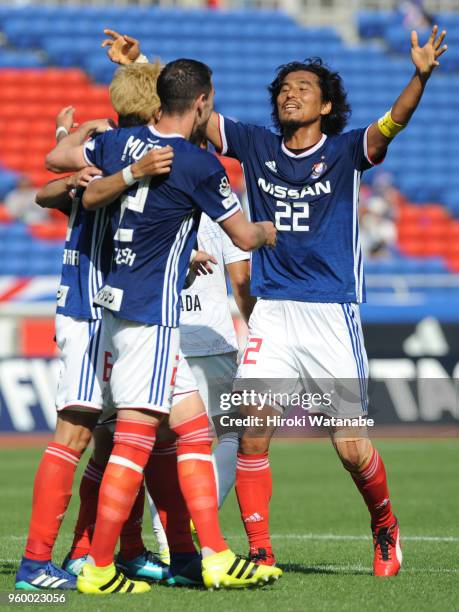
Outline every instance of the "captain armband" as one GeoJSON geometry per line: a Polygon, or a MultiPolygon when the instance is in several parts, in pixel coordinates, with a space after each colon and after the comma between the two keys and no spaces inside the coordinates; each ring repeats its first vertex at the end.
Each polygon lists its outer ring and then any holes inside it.
{"type": "Polygon", "coordinates": [[[379,119],[377,123],[380,131],[385,137],[391,139],[395,137],[399,132],[403,130],[406,126],[394,122],[391,115],[391,111],[388,111],[384,116],[379,119]]]}

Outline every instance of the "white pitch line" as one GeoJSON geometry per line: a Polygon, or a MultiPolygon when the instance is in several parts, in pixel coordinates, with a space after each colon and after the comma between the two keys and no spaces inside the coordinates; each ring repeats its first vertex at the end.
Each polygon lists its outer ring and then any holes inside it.
{"type": "MultiPolygon", "coordinates": [[[[299,534],[295,533],[285,534],[277,534],[275,533],[270,535],[272,539],[297,540],[326,541],[367,541],[371,540],[371,535],[351,535],[329,534],[323,534],[305,533],[299,534]]],[[[402,532],[401,537],[401,541],[436,542],[459,542],[459,536],[404,536],[402,532]]],[[[0,536],[0,540],[25,540],[27,537],[27,533],[22,536],[18,535],[10,535],[0,536]]],[[[246,539],[245,535],[239,533],[237,534],[225,534],[227,538],[236,539],[246,539]]],[[[154,539],[152,535],[145,535],[143,539],[154,539]]]]}
{"type": "MultiPolygon", "coordinates": [[[[307,565],[307,570],[314,570],[318,572],[350,572],[348,571],[367,573],[371,574],[373,572],[373,568],[360,565],[321,565],[311,566],[307,565]]],[[[401,573],[436,573],[440,574],[445,573],[459,574],[459,568],[420,568],[410,567],[406,568],[402,567],[401,573]]],[[[285,572],[289,572],[287,568],[285,572]]]]}
{"type": "MultiPolygon", "coordinates": [[[[302,540],[333,541],[367,541],[371,540],[371,536],[367,535],[349,535],[327,534],[315,534],[311,533],[299,534],[292,533],[288,534],[271,534],[272,539],[302,540]]],[[[400,538],[403,541],[436,542],[459,542],[459,537],[453,536],[404,536],[402,532],[400,538]]],[[[246,537],[245,535],[237,534],[224,534],[229,538],[237,539],[246,537]]]]}

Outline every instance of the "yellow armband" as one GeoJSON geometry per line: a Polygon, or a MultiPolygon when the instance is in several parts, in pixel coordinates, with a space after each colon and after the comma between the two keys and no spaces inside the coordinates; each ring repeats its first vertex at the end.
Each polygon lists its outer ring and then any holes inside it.
{"type": "Polygon", "coordinates": [[[405,126],[394,122],[391,115],[391,111],[388,111],[385,115],[378,120],[378,127],[381,133],[386,137],[392,139],[401,131],[405,128],[405,126]]]}

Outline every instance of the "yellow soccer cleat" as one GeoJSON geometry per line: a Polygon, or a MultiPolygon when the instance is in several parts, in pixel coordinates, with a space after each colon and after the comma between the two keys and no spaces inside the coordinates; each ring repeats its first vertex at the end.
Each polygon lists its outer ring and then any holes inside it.
{"type": "Polygon", "coordinates": [[[283,573],[280,568],[273,566],[258,565],[246,559],[237,556],[230,550],[224,551],[207,557],[202,560],[202,574],[204,585],[209,589],[228,588],[242,588],[252,586],[263,586],[269,583],[276,581],[283,573]]]}
{"type": "Polygon", "coordinates": [[[116,593],[134,593],[132,594],[150,592],[150,585],[142,581],[135,581],[128,578],[112,564],[105,567],[97,567],[85,562],[77,579],[77,590],[83,594],[106,595],[116,593]]]}

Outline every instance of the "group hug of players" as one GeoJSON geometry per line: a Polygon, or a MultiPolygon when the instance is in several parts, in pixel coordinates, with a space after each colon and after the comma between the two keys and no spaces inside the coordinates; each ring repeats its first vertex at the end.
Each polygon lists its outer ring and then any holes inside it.
{"type": "MultiPolygon", "coordinates": [[[[29,535],[15,582],[18,589],[75,589],[86,594],[145,593],[153,580],[218,589],[260,586],[277,580],[283,573],[276,563],[269,532],[269,509],[272,487],[268,450],[274,427],[248,428],[239,436],[218,426],[221,394],[257,390],[270,391],[273,384],[287,395],[308,390],[308,381],[348,381],[350,387],[319,410],[330,417],[357,417],[367,414],[367,364],[358,305],[366,298],[358,222],[358,194],[362,172],[383,161],[391,140],[407,125],[446,46],[436,26],[422,48],[414,31],[411,37],[415,73],[390,110],[370,127],[343,133],[350,111],[341,79],[318,59],[282,65],[269,88],[276,131],[235,122],[214,112],[211,69],[196,60],[180,59],[163,66],[148,63],[135,40],[106,29],[109,58],[121,65],[110,86],[111,103],[118,115],[118,128],[105,119],[87,122],[72,131],[74,108],[63,109],[57,118],[56,147],[47,155],[47,167],[57,173],[73,173],[45,184],[36,198],[39,205],[61,209],[69,218],[56,313],[56,340],[61,352],[56,434],[44,453],[35,477],[29,535]],[[61,568],[52,562],[53,547],[70,499],[75,470],[92,437],[95,445],[80,485],[80,509],[70,550],[61,568]],[[249,545],[247,560],[231,552],[219,526],[218,509],[234,484],[249,545]],[[243,164],[248,198],[247,218],[217,157],[205,149],[206,142],[243,164]],[[225,267],[231,281],[236,302],[249,327],[249,336],[239,364],[225,281],[225,267]],[[160,554],[148,552],[141,538],[146,487],[160,554]],[[200,545],[196,548],[191,534],[190,517],[200,545]],[[219,438],[212,453],[214,430],[219,438]]],[[[374,576],[396,576],[402,560],[398,522],[392,511],[384,464],[363,428],[336,427],[330,429],[331,442],[369,509],[374,546],[374,576]]],[[[262,411],[262,418],[281,413],[288,407],[274,403],[262,411]]],[[[241,414],[260,416],[259,405],[245,405],[241,414]]]]}

